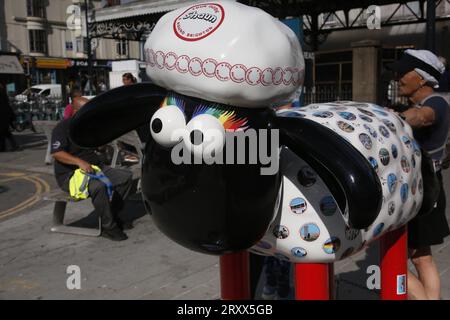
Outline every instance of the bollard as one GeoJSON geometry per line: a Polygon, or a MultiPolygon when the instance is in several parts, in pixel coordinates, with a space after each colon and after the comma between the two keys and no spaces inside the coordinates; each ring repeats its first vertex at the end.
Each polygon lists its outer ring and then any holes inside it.
{"type": "Polygon", "coordinates": [[[407,240],[407,230],[405,225],[400,228],[386,233],[380,240],[381,275],[381,300],[407,300],[407,261],[408,257],[407,240]]]}
{"type": "Polygon", "coordinates": [[[333,265],[332,263],[328,264],[323,263],[319,264],[307,263],[309,264],[301,264],[297,263],[295,266],[295,293],[296,300],[330,300],[333,296],[333,287],[334,280],[333,265]],[[330,281],[332,277],[333,278],[333,282],[330,281]]]}
{"type": "Polygon", "coordinates": [[[221,296],[222,300],[247,300],[251,299],[250,288],[249,265],[249,253],[245,251],[235,253],[225,254],[220,257],[220,269],[221,291],[221,296]]]}

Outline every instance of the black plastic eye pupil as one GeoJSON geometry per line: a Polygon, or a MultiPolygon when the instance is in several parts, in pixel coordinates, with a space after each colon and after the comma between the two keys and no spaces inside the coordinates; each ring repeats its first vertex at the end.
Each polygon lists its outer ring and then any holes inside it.
{"type": "Polygon", "coordinates": [[[199,144],[203,143],[203,138],[204,140],[203,133],[199,130],[193,130],[190,135],[190,139],[192,144],[195,145],[201,145],[199,144]]]}
{"type": "Polygon", "coordinates": [[[162,128],[163,124],[162,126],[162,121],[158,118],[157,118],[153,120],[152,125],[152,130],[154,133],[158,133],[161,132],[162,128]]]}

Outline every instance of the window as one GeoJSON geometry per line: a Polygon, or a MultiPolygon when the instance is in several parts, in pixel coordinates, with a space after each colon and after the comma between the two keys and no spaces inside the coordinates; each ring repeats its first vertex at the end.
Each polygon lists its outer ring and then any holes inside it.
{"type": "Polygon", "coordinates": [[[87,53],[87,39],[83,37],[77,37],[76,40],[76,52],[83,53],[87,53]]]}
{"type": "Polygon", "coordinates": [[[119,56],[128,56],[129,50],[129,44],[127,39],[121,39],[116,42],[116,54],[119,56]]]}
{"type": "Polygon", "coordinates": [[[32,52],[46,53],[47,51],[47,36],[45,31],[43,30],[29,30],[29,34],[30,50],[32,52]]]}
{"type": "Polygon", "coordinates": [[[45,18],[46,16],[46,14],[44,2],[43,0],[27,0],[27,15],[31,17],[36,17],[45,18]]]}

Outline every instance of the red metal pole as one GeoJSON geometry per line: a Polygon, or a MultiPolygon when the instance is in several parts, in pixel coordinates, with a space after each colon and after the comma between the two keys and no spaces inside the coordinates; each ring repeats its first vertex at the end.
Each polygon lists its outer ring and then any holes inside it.
{"type": "Polygon", "coordinates": [[[303,264],[297,263],[295,266],[295,280],[296,300],[329,300],[331,296],[332,285],[330,285],[330,279],[333,268],[333,265],[324,263],[320,264],[303,264]]]}
{"type": "Polygon", "coordinates": [[[407,243],[407,232],[406,225],[400,228],[386,233],[380,240],[381,273],[381,300],[407,300],[407,260],[408,256],[407,243]]]}
{"type": "Polygon", "coordinates": [[[221,296],[223,300],[247,300],[251,299],[250,288],[249,265],[249,255],[247,251],[242,251],[235,253],[225,254],[220,257],[220,269],[221,291],[221,296]]]}

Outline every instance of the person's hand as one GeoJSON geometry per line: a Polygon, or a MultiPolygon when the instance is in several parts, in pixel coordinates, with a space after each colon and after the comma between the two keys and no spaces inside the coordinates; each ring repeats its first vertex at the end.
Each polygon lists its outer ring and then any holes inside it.
{"type": "Polygon", "coordinates": [[[94,170],[91,165],[87,162],[83,160],[80,159],[78,165],[81,170],[87,173],[93,173],[94,171],[94,170]]]}

